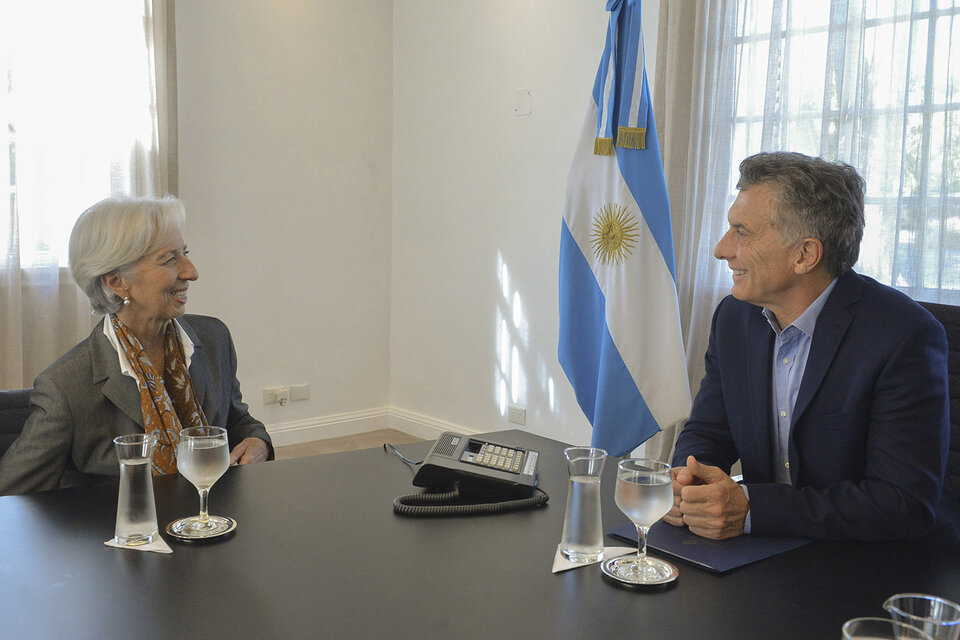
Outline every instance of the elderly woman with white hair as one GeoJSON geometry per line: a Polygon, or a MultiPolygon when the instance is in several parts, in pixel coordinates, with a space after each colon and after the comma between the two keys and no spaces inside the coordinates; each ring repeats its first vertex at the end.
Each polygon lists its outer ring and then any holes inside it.
{"type": "Polygon", "coordinates": [[[157,432],[158,442],[153,461],[153,475],[176,473],[176,447],[180,428],[210,424],[227,429],[232,463],[246,464],[272,458],[272,443],[263,424],[250,416],[242,400],[236,375],[236,353],[227,327],[216,318],[185,314],[188,285],[199,277],[183,239],[185,210],[176,198],[108,198],[92,206],[78,218],[70,237],[70,267],[74,279],[88,297],[95,312],[105,315],[89,336],[36,377],[31,397],[32,411],[21,434],[0,461],[0,495],[38,491],[77,484],[99,476],[119,476],[119,467],[112,440],[115,436],[146,431],[157,432]]]}

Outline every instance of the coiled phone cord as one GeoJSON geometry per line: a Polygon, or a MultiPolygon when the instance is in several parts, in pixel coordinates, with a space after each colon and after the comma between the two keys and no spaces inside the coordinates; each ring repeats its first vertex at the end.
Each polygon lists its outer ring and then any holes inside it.
{"type": "Polygon", "coordinates": [[[410,494],[398,497],[393,502],[394,511],[400,515],[422,517],[492,514],[542,506],[548,502],[550,496],[538,488],[534,488],[535,494],[527,498],[517,499],[486,503],[466,504],[449,504],[450,502],[461,498],[459,483],[455,483],[452,490],[444,492],[410,494]]]}

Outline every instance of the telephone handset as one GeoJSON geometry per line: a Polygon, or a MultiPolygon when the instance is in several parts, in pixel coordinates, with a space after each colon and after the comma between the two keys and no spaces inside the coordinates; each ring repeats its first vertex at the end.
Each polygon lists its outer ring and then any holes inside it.
{"type": "Polygon", "coordinates": [[[538,466],[539,452],[519,447],[513,447],[453,432],[444,432],[439,437],[422,463],[413,480],[415,486],[427,488],[429,492],[398,497],[394,502],[394,510],[404,515],[450,515],[499,512],[544,505],[548,499],[547,494],[538,488],[538,466]]]}

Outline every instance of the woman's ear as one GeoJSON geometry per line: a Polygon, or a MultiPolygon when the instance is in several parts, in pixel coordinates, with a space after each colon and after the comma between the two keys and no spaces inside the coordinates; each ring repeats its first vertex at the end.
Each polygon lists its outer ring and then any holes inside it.
{"type": "Polygon", "coordinates": [[[127,287],[120,276],[115,270],[109,273],[101,275],[101,282],[111,290],[119,298],[124,298],[127,287]]]}

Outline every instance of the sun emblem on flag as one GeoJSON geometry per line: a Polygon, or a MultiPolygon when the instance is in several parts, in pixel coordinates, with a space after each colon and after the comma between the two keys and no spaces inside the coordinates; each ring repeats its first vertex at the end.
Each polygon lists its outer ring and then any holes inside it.
{"type": "Polygon", "coordinates": [[[639,226],[632,212],[628,209],[616,203],[612,203],[604,206],[595,214],[593,224],[593,231],[591,235],[595,257],[604,265],[621,263],[629,257],[636,245],[639,226]]]}

